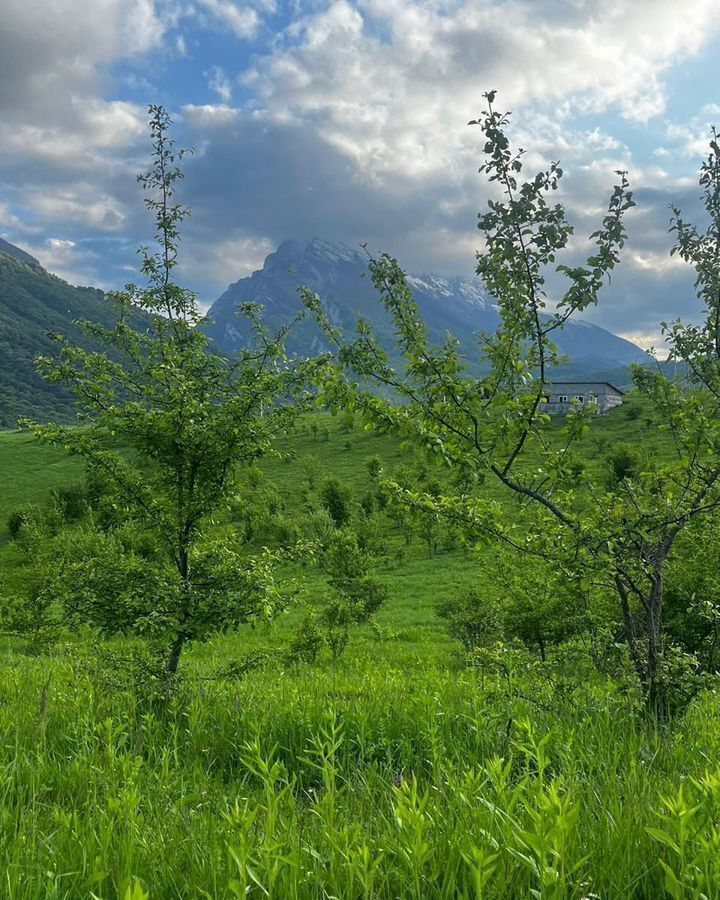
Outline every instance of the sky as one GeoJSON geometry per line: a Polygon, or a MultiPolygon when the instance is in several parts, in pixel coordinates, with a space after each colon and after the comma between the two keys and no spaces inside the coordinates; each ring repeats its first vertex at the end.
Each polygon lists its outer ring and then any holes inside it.
{"type": "Polygon", "coordinates": [[[187,160],[179,198],[193,210],[184,230],[179,276],[207,306],[232,282],[251,273],[282,240],[320,238],[392,252],[409,271],[473,276],[481,237],[475,225],[490,193],[478,169],[483,162],[481,132],[466,123],[482,112],[484,91],[498,90],[496,105],[512,111],[510,138],[525,149],[528,174],[558,159],[565,173],[559,194],[576,229],[565,261],[579,261],[601,217],[618,168],[627,169],[638,205],[628,217],[629,240],[611,284],[585,318],[642,344],[662,347],[659,322],[698,317],[691,269],[670,253],[670,204],[702,225],[697,176],[714,122],[720,125],[720,20],[713,0],[379,0],[0,0],[0,235],[35,255],[46,268],[73,283],[115,288],[139,279],[137,249],[153,233],[135,177],[148,163],[147,104],[160,102],[171,112],[177,144],[196,150],[187,160]]]}

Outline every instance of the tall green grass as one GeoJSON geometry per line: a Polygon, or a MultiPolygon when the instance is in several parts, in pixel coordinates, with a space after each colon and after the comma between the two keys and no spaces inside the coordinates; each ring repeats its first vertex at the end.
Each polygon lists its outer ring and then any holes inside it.
{"type": "Polygon", "coordinates": [[[131,684],[119,688],[93,655],[58,653],[52,660],[7,655],[0,671],[0,866],[4,896],[19,898],[137,897],[416,898],[494,897],[600,898],[720,897],[720,796],[718,700],[706,695],[671,732],[651,731],[608,686],[587,685],[549,711],[499,692],[497,685],[469,670],[380,663],[364,654],[335,671],[321,667],[255,672],[241,682],[203,680],[228,642],[194,652],[183,700],[173,714],[160,717],[138,705],[131,684]]]}

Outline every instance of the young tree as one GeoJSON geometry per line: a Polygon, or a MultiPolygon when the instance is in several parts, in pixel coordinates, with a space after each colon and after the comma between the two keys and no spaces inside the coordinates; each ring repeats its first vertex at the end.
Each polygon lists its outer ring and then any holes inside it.
{"type": "Polygon", "coordinates": [[[519,552],[496,542],[479,560],[478,578],[472,585],[461,588],[454,587],[437,602],[436,611],[452,635],[460,640],[468,652],[497,641],[520,641],[546,661],[549,650],[573,637],[590,631],[592,624],[587,613],[587,599],[579,583],[571,581],[548,561],[519,552]]]}
{"type": "Polygon", "coordinates": [[[372,279],[393,322],[397,347],[405,365],[397,371],[365,322],[359,324],[358,337],[348,343],[323,313],[320,298],[304,289],[303,297],[337,347],[341,369],[384,387],[381,398],[340,377],[325,386],[329,406],[350,404],[384,427],[391,427],[443,458],[448,465],[473,471],[479,481],[490,475],[518,500],[509,523],[496,503],[465,496],[416,496],[396,486],[398,498],[453,519],[471,534],[489,534],[614,591],[630,654],[650,709],[664,713],[669,708],[668,687],[663,668],[663,571],[677,534],[693,519],[717,505],[720,377],[720,321],[718,281],[718,237],[720,233],[720,172],[716,141],[701,176],[712,224],[703,236],[685,224],[676,210],[674,224],[680,254],[697,266],[699,294],[709,310],[704,328],[669,328],[672,352],[688,362],[703,391],[685,392],[658,373],[638,366],[635,381],[672,441],[672,453],[650,472],[630,472],[609,488],[588,469],[579,472],[573,463],[587,431],[590,410],[579,409],[567,418],[561,439],[549,428],[544,403],[558,354],[551,337],[574,315],[595,304],[625,241],[625,214],[634,205],[625,172],[620,172],[600,228],[591,237],[596,247],[583,266],[556,263],[573,230],[561,205],[547,202],[563,174],[558,163],[522,182],[523,151],[514,152],[506,135],[508,116],[494,110],[495,91],[486,94],[487,110],[477,122],[484,135],[485,164],[480,169],[502,193],[478,219],[486,244],[478,254],[477,271],[499,308],[501,323],[495,335],[480,335],[480,375],[471,375],[452,336],[439,348],[430,347],[425,327],[403,272],[392,257],[369,258],[372,279]],[[567,281],[565,291],[550,302],[545,289],[548,272],[567,281]]]}
{"type": "Polygon", "coordinates": [[[169,695],[185,643],[238,624],[270,608],[272,600],[271,556],[247,558],[229,532],[215,527],[215,518],[226,504],[238,464],[259,457],[300,412],[309,396],[305,385],[323,366],[321,358],[286,365],[283,343],[287,328],[271,335],[261,322],[261,307],[249,304],[242,309],[252,339],[233,361],[215,355],[200,327],[202,321],[194,294],[175,283],[180,226],[188,211],[174,197],[183,156],[169,136],[170,118],[162,106],[149,107],[153,165],[138,178],[155,221],[156,249],[141,248],[145,287],[130,286],[110,296],[118,311],[117,323],[110,330],[85,321],[82,326],[109,352],[92,352],[73,346],[57,334],[58,355],[38,361],[46,379],[73,387],[80,410],[77,427],[33,425],[37,437],[83,457],[91,475],[100,476],[110,492],[117,525],[110,533],[79,536],[75,565],[60,572],[58,588],[71,609],[108,632],[136,629],[152,636],[162,649],[169,695]],[[141,529],[148,537],[144,551],[137,547],[133,535],[141,529]]]}
{"type": "Polygon", "coordinates": [[[320,621],[334,661],[342,655],[349,641],[351,626],[367,623],[387,600],[389,592],[387,587],[372,577],[373,556],[362,548],[356,534],[350,531],[337,531],[323,553],[322,564],[328,576],[328,583],[331,590],[320,612],[320,621]]]}
{"type": "Polygon", "coordinates": [[[320,493],[321,502],[335,523],[336,527],[341,528],[349,524],[352,517],[352,491],[348,485],[335,477],[329,477],[323,482],[320,493]]]}

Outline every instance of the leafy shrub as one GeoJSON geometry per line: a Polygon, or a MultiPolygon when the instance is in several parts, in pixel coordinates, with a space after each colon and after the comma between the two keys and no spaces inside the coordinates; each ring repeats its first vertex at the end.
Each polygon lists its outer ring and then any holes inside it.
{"type": "Polygon", "coordinates": [[[275,516],[285,511],[285,501],[282,495],[274,485],[268,483],[262,490],[258,492],[257,501],[257,505],[271,516],[275,516]]]}
{"type": "Polygon", "coordinates": [[[274,537],[278,544],[282,547],[291,547],[298,543],[303,535],[303,530],[298,522],[292,518],[284,515],[277,515],[272,518],[272,529],[274,537]]]}
{"type": "Polygon", "coordinates": [[[336,527],[334,521],[326,509],[320,508],[311,511],[307,517],[303,520],[303,530],[305,534],[309,539],[318,541],[322,547],[325,547],[330,539],[336,532],[336,527]]]}
{"type": "Polygon", "coordinates": [[[381,457],[375,453],[374,455],[367,457],[364,462],[370,480],[373,484],[377,482],[383,469],[383,463],[381,457]]]}
{"type": "Polygon", "coordinates": [[[372,561],[371,557],[360,545],[358,536],[355,532],[344,530],[335,532],[329,540],[322,558],[323,569],[329,574],[332,585],[339,585],[349,580],[359,578],[368,574],[372,561]]]}
{"type": "Polygon", "coordinates": [[[350,522],[352,514],[352,494],[349,486],[334,477],[325,480],[322,486],[320,494],[321,502],[332,518],[337,528],[341,528],[350,522]]]}
{"type": "Polygon", "coordinates": [[[292,636],[288,645],[287,658],[290,662],[299,661],[309,663],[313,663],[316,659],[324,641],[324,636],[319,626],[316,614],[311,610],[307,610],[304,615],[299,626],[292,636]]]}
{"type": "Polygon", "coordinates": [[[348,645],[351,626],[367,623],[371,618],[387,600],[390,591],[386,586],[369,577],[364,577],[346,582],[325,604],[321,613],[320,620],[325,632],[325,639],[330,649],[333,660],[337,661],[348,645]]]}
{"type": "Polygon", "coordinates": [[[310,453],[302,455],[299,459],[299,467],[310,490],[314,489],[317,478],[320,471],[320,460],[317,454],[310,453]]]}
{"type": "Polygon", "coordinates": [[[609,481],[611,486],[618,486],[623,480],[636,478],[641,473],[643,460],[641,452],[635,445],[627,443],[618,443],[611,449],[606,458],[606,465],[608,469],[609,481]]]}
{"type": "Polygon", "coordinates": [[[351,432],[353,430],[355,423],[355,415],[352,409],[346,409],[342,415],[342,425],[343,431],[347,432],[351,432]]]}
{"type": "Polygon", "coordinates": [[[24,529],[30,525],[37,526],[41,524],[43,516],[42,511],[39,506],[30,506],[18,509],[11,512],[7,519],[7,528],[10,535],[11,539],[16,540],[20,537],[24,529]]]}
{"type": "Polygon", "coordinates": [[[43,651],[58,638],[61,626],[57,608],[53,607],[52,599],[36,589],[34,585],[30,585],[23,594],[0,591],[0,630],[3,634],[20,636],[28,639],[28,648],[35,656],[43,651]]]}
{"type": "Polygon", "coordinates": [[[387,586],[368,576],[366,576],[352,581],[344,586],[342,593],[350,608],[351,623],[360,624],[368,621],[384,604],[388,600],[389,590],[387,586]]]}
{"type": "Polygon", "coordinates": [[[314,658],[318,651],[317,634],[321,632],[321,641],[328,645],[334,662],[342,655],[349,641],[351,627],[368,622],[388,598],[389,589],[369,576],[373,561],[373,555],[362,547],[357,534],[347,530],[338,531],[327,514],[331,530],[327,537],[321,559],[322,566],[329,577],[328,582],[330,589],[317,615],[311,612],[306,614],[298,630],[292,638],[289,649],[289,656],[302,659],[314,658]]]}
{"type": "Polygon", "coordinates": [[[670,640],[685,651],[696,656],[703,671],[714,673],[720,670],[720,565],[718,561],[720,550],[720,536],[714,522],[706,525],[689,529],[676,543],[675,552],[666,574],[664,621],[670,640]]]}
{"type": "Polygon", "coordinates": [[[503,637],[503,615],[499,603],[492,597],[475,588],[464,588],[439,601],[436,607],[437,614],[444,622],[449,633],[461,642],[467,651],[492,645],[503,637]]]}
{"type": "Polygon", "coordinates": [[[358,536],[358,544],[361,550],[373,557],[379,557],[386,554],[388,548],[383,521],[380,515],[373,513],[366,516],[362,524],[362,527],[358,536]]]}
{"type": "Polygon", "coordinates": [[[377,502],[376,494],[372,489],[364,493],[360,500],[360,508],[364,517],[370,517],[374,513],[377,502]]]}
{"type": "Polygon", "coordinates": [[[88,509],[88,487],[80,483],[57,488],[51,493],[51,503],[57,510],[63,523],[76,522],[84,516],[88,509]]]}

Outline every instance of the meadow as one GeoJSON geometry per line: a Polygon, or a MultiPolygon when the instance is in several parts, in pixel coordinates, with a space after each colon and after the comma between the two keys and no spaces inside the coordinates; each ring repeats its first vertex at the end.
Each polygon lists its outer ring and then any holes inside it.
{"type": "MultiPolygon", "coordinates": [[[[295,601],[272,622],[246,626],[190,648],[183,663],[184,677],[171,710],[146,703],[132,639],[103,641],[91,632],[68,633],[46,646],[6,637],[0,658],[0,895],[12,898],[333,898],[698,898],[720,897],[720,704],[713,691],[702,692],[682,715],[663,725],[643,717],[631,688],[598,674],[571,646],[553,653],[544,665],[529,656],[512,670],[468,664],[460,644],[449,636],[436,612],[436,600],[477,580],[483,557],[459,545],[430,552],[425,542],[386,522],[376,575],[390,590],[389,599],[370,623],[354,629],[346,653],[336,662],[325,651],[312,663],[291,660],[282,652],[299,619],[295,601]],[[262,650],[266,655],[255,668],[242,663],[262,650]]],[[[366,460],[377,454],[389,468],[408,460],[395,439],[320,416],[305,421],[280,443],[280,455],[260,461],[261,485],[274,485],[288,515],[299,514],[308,455],[317,461],[316,479],[336,475],[360,495],[367,481],[366,460]]],[[[6,586],[21,577],[18,550],[4,529],[8,513],[22,504],[44,504],[54,488],[82,479],[81,466],[60,451],[40,446],[27,433],[0,433],[0,578],[6,586]]],[[[601,466],[599,448],[641,439],[648,452],[661,452],[663,440],[625,407],[594,423],[587,466],[601,466]]],[[[312,605],[324,588],[317,566],[295,563],[282,576],[297,579],[303,601],[312,605]]]]}

